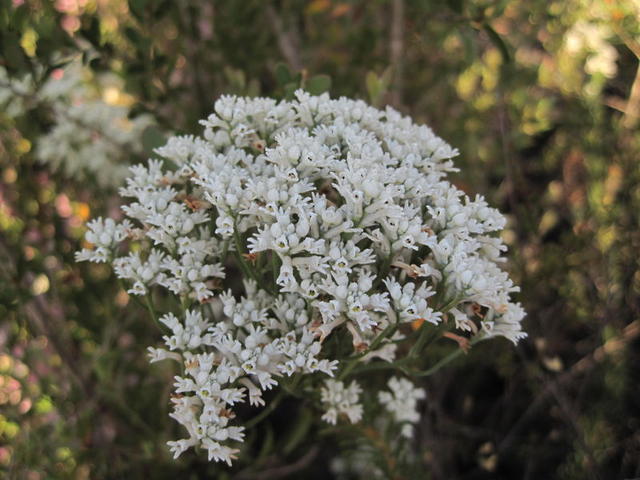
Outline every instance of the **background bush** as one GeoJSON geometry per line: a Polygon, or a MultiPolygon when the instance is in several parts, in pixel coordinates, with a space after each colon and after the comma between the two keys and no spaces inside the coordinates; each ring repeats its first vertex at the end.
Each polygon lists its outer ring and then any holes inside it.
{"type": "Polygon", "coordinates": [[[323,441],[315,458],[305,460],[310,434],[286,430],[287,404],[258,430],[260,449],[251,464],[231,473],[193,453],[173,462],[164,444],[177,428],[167,416],[171,369],[148,364],[144,349],[159,340],[159,333],[139,306],[120,288],[107,267],[74,263],[86,219],[117,210],[113,187],[105,186],[95,172],[79,177],[41,162],[36,146],[60,121],[54,105],[35,94],[72,61],[84,65],[84,81],[98,100],[127,108],[131,119],[150,114],[154,122],[143,130],[138,151],[124,144],[113,155],[118,165],[140,162],[171,133],[199,133],[198,120],[209,113],[217,96],[224,93],[288,97],[296,87],[365,99],[376,105],[390,104],[424,123],[462,152],[456,183],[469,194],[482,193],[510,219],[504,238],[511,248],[509,270],[522,289],[519,299],[529,313],[524,325],[530,336],[515,349],[506,340],[483,343],[444,372],[423,381],[429,395],[415,441],[416,471],[403,478],[464,479],[501,478],[607,479],[640,477],[640,323],[639,316],[640,180],[638,122],[640,111],[640,6],[636,1],[380,0],[245,1],[79,0],[0,0],[0,28],[0,172],[0,470],[10,478],[297,478],[330,478],[328,463],[345,446],[323,441]],[[28,75],[29,90],[15,89],[28,75]]]}

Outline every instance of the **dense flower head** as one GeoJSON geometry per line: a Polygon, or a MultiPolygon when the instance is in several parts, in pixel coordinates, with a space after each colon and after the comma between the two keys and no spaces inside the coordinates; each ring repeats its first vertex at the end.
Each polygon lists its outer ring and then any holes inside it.
{"type": "MultiPolygon", "coordinates": [[[[243,437],[243,427],[234,425],[233,405],[248,400],[253,406],[264,406],[263,393],[295,375],[313,376],[326,422],[335,423],[343,416],[355,423],[364,415],[359,401],[360,384],[327,379],[349,362],[336,344],[351,343],[350,360],[395,362],[402,342],[412,330],[443,327],[474,339],[502,336],[514,342],[526,335],[520,327],[524,312],[509,296],[518,289],[498,265],[505,248],[497,234],[505,225],[504,217],[481,197],[470,198],[446,180],[458,152],[423,125],[417,125],[393,109],[378,110],[361,101],[314,96],[299,90],[292,101],[224,96],[215,103],[215,112],[202,122],[204,135],[174,137],[156,151],[160,158],[134,167],[120,195],[132,200],[122,208],[127,218],[121,223],[98,220],[91,224],[86,239],[95,246],[78,253],[79,260],[111,261],[118,276],[130,283],[130,295],[148,295],[152,288],[163,287],[177,297],[184,310],[178,314],[167,313],[159,319],[166,328],[165,348],[150,348],[152,360],[173,359],[184,363],[184,373],[176,378],[173,417],[185,427],[189,437],[169,444],[176,456],[196,444],[209,451],[209,459],[231,462],[243,437]],[[137,247],[122,254],[121,241],[137,247]]],[[[415,404],[425,393],[396,378],[388,384],[392,393],[380,394],[380,400],[398,422],[415,422],[415,404]],[[407,394],[414,402],[406,415],[400,415],[398,403],[407,394]]]]}
{"type": "Polygon", "coordinates": [[[388,382],[389,391],[382,391],[378,393],[378,398],[380,402],[391,415],[395,422],[402,424],[401,434],[410,439],[413,435],[413,431],[412,424],[419,422],[420,416],[417,406],[418,402],[426,397],[425,389],[417,388],[408,380],[404,378],[391,377],[388,382]]]}
{"type": "Polygon", "coordinates": [[[363,412],[363,407],[360,402],[360,396],[362,389],[356,381],[352,381],[349,386],[345,386],[343,382],[331,379],[326,379],[324,387],[321,388],[321,398],[322,402],[325,406],[326,411],[321,418],[328,423],[335,425],[339,415],[343,415],[352,423],[356,423],[361,420],[363,412]]]}
{"type": "Polygon", "coordinates": [[[0,65],[0,108],[9,118],[23,117],[29,109],[37,105],[49,114],[50,127],[37,140],[34,157],[40,162],[48,164],[52,169],[61,171],[66,177],[78,180],[94,179],[102,187],[117,187],[128,175],[127,164],[121,160],[132,155],[141,156],[144,151],[142,139],[144,131],[154,123],[151,116],[146,114],[134,116],[126,102],[104,101],[105,93],[110,91],[120,98],[117,81],[107,75],[97,78],[78,61],[73,61],[64,67],[56,69],[39,88],[33,75],[29,74],[17,79],[9,77],[5,69],[0,65]]]}

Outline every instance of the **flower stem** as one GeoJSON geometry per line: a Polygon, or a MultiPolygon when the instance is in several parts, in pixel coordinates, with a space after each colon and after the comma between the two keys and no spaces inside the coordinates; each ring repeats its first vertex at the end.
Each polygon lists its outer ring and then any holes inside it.
{"type": "MultiPolygon", "coordinates": [[[[458,348],[443,358],[430,368],[424,371],[420,372],[412,372],[412,375],[419,376],[430,376],[436,373],[443,367],[450,363],[461,355],[461,354],[466,353],[462,348],[458,348]]],[[[475,337],[469,344],[469,347],[487,338],[485,337],[475,337]]]]}
{"type": "Polygon", "coordinates": [[[392,335],[397,329],[397,324],[390,324],[380,333],[372,343],[367,350],[351,358],[341,373],[339,374],[338,379],[344,379],[356,366],[361,358],[367,354],[376,350],[380,345],[384,339],[392,335]]]}
{"type": "Polygon", "coordinates": [[[271,252],[271,264],[272,268],[273,284],[273,288],[274,292],[278,292],[278,288],[277,279],[279,275],[278,257],[274,249],[271,252]]]}
{"type": "Polygon", "coordinates": [[[234,234],[233,232],[235,246],[234,255],[239,265],[245,276],[254,280],[259,288],[263,288],[270,294],[275,296],[277,290],[273,290],[270,285],[268,285],[260,281],[255,271],[254,270],[244,257],[246,250],[243,243],[234,216],[234,234]]]}
{"type": "Polygon", "coordinates": [[[258,414],[254,417],[247,421],[244,426],[247,431],[259,423],[263,420],[274,411],[279,404],[285,396],[285,392],[282,388],[273,400],[271,400],[267,406],[258,414]]]}

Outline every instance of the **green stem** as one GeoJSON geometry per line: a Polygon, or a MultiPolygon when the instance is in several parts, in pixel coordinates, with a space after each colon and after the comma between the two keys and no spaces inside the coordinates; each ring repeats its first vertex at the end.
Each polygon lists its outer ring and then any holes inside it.
{"type": "Polygon", "coordinates": [[[155,325],[159,328],[161,332],[163,331],[160,323],[154,306],[152,302],[151,295],[151,291],[149,291],[147,295],[143,296],[145,297],[145,304],[153,320],[155,325]]]}
{"type": "Polygon", "coordinates": [[[379,272],[380,272],[374,282],[371,291],[376,290],[388,274],[390,270],[390,268],[394,254],[393,249],[392,251],[391,246],[389,254],[385,259],[381,265],[379,272]]]}
{"type": "Polygon", "coordinates": [[[365,354],[369,352],[374,351],[379,347],[383,340],[393,335],[398,327],[398,323],[393,323],[395,324],[391,324],[384,329],[372,343],[368,349],[368,352],[364,352],[365,354]]]}
{"type": "Polygon", "coordinates": [[[271,254],[272,273],[273,277],[273,287],[274,293],[278,291],[277,277],[278,279],[279,274],[278,257],[274,249],[270,252],[271,254]]]}
{"type": "Polygon", "coordinates": [[[273,400],[257,415],[244,424],[245,429],[248,430],[255,426],[263,420],[274,411],[279,404],[285,396],[285,392],[282,388],[273,400]]]}
{"type": "Polygon", "coordinates": [[[284,378],[281,383],[281,387],[289,394],[296,397],[300,397],[301,395],[295,391],[297,387],[300,383],[303,376],[300,374],[298,374],[293,376],[289,384],[284,378]]]}
{"type": "Polygon", "coordinates": [[[234,224],[234,243],[236,248],[234,250],[234,255],[239,264],[241,269],[246,276],[251,278],[258,283],[259,283],[255,273],[242,254],[246,253],[240,234],[235,223],[234,224]]]}
{"type": "Polygon", "coordinates": [[[228,253],[229,246],[230,242],[230,240],[228,237],[224,242],[223,246],[223,250],[221,256],[221,262],[224,267],[228,253]]]}
{"type": "Polygon", "coordinates": [[[432,367],[422,372],[418,372],[412,373],[416,376],[429,376],[435,373],[443,367],[451,362],[460,356],[464,352],[460,347],[453,352],[448,355],[439,361],[432,367]]]}
{"type": "Polygon", "coordinates": [[[362,365],[356,370],[357,374],[370,371],[395,369],[399,370],[408,376],[412,374],[404,365],[406,362],[406,358],[400,360],[393,363],[383,362],[379,362],[362,365]]]}
{"type": "Polygon", "coordinates": [[[441,332],[447,328],[443,321],[439,326],[434,326],[425,320],[421,326],[419,336],[418,338],[411,348],[406,358],[414,358],[423,350],[426,345],[436,338],[438,338],[441,332]]]}
{"type": "Polygon", "coordinates": [[[397,324],[390,324],[381,332],[367,349],[363,352],[358,354],[350,359],[347,364],[343,371],[339,374],[338,379],[344,379],[357,365],[360,359],[369,353],[375,351],[380,345],[384,339],[392,335],[397,330],[398,326],[397,324]]]}
{"type": "Polygon", "coordinates": [[[445,313],[449,311],[449,310],[457,305],[462,301],[464,297],[462,296],[454,296],[453,298],[444,305],[442,307],[438,307],[437,310],[443,313],[445,313]]]}
{"type": "MultiPolygon", "coordinates": [[[[458,348],[439,361],[433,366],[425,371],[419,372],[412,372],[412,375],[419,376],[430,376],[434,374],[442,368],[466,352],[462,349],[458,348]]],[[[469,344],[470,347],[478,343],[487,337],[475,337],[469,344]]]]}
{"type": "Polygon", "coordinates": [[[360,357],[352,359],[348,362],[346,366],[341,372],[338,376],[338,380],[342,380],[355,368],[358,363],[360,359],[360,357]]]}
{"type": "Polygon", "coordinates": [[[272,290],[271,286],[267,285],[260,281],[256,273],[251,266],[246,260],[243,255],[246,251],[239,232],[234,217],[234,242],[236,247],[234,251],[234,255],[244,275],[254,280],[257,284],[259,288],[263,288],[273,296],[277,290],[272,290]]]}
{"type": "Polygon", "coordinates": [[[134,409],[130,408],[128,404],[112,390],[108,388],[99,388],[99,398],[105,400],[107,404],[111,406],[124,416],[127,417],[131,424],[145,431],[147,434],[154,433],[150,426],[146,423],[134,409]]]}
{"type": "MultiPolygon", "coordinates": [[[[420,334],[418,339],[411,348],[407,357],[412,358],[416,357],[425,347],[428,344],[437,338],[439,338],[442,330],[446,330],[446,325],[442,319],[441,323],[434,329],[428,328],[428,322],[425,320],[420,328],[420,334]],[[435,330],[434,335],[429,335],[432,330],[435,330]]],[[[461,299],[456,296],[448,302],[441,308],[437,309],[444,314],[459,303],[461,299]]]]}

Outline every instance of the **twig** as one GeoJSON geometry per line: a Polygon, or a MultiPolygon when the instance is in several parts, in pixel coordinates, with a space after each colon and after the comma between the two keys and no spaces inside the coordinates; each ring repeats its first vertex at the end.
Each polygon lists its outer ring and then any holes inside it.
{"type": "Polygon", "coordinates": [[[275,35],[282,54],[291,68],[296,71],[302,70],[303,64],[300,57],[299,48],[299,37],[296,30],[292,26],[289,30],[285,30],[283,22],[281,18],[272,5],[267,5],[265,9],[268,20],[275,35]]]}
{"type": "Polygon", "coordinates": [[[263,420],[273,412],[285,396],[285,392],[282,388],[273,400],[271,400],[268,406],[263,409],[260,413],[246,422],[245,421],[244,429],[248,430],[255,426],[263,420]]]}
{"type": "Polygon", "coordinates": [[[565,395],[556,383],[550,381],[549,385],[551,393],[557,402],[563,412],[566,419],[573,429],[579,444],[586,454],[586,461],[590,475],[596,480],[601,480],[601,476],[599,472],[598,465],[593,449],[589,446],[585,439],[584,431],[580,425],[578,420],[565,395]]]}
{"type": "Polygon", "coordinates": [[[549,380],[537,397],[532,401],[527,409],[511,430],[500,443],[497,449],[498,453],[507,450],[516,439],[519,433],[525,426],[531,417],[533,417],[538,410],[543,407],[548,399],[553,393],[553,389],[557,386],[566,384],[576,376],[586,372],[602,362],[608,356],[614,353],[618,352],[628,344],[640,336],[640,320],[636,320],[623,329],[622,335],[612,338],[589,354],[577,362],[569,369],[555,379],[549,380]]]}
{"type": "MultiPolygon", "coordinates": [[[[201,63],[200,46],[201,46],[200,35],[197,23],[196,10],[189,6],[187,2],[179,2],[180,14],[178,18],[184,31],[189,35],[185,42],[185,49],[192,67],[191,76],[195,90],[199,99],[203,99],[207,100],[199,103],[204,110],[205,109],[209,107],[209,98],[206,92],[202,76],[203,72],[201,63]]],[[[201,116],[206,116],[207,110],[200,111],[201,116]]]]}
{"type": "Polygon", "coordinates": [[[511,212],[515,213],[518,202],[515,194],[516,190],[516,167],[513,161],[512,152],[509,136],[510,132],[510,128],[508,116],[507,103],[501,90],[500,95],[500,107],[498,113],[498,122],[500,137],[500,143],[502,156],[506,166],[505,184],[507,192],[507,198],[511,212]]]}
{"type": "Polygon", "coordinates": [[[86,398],[90,398],[89,392],[92,391],[81,371],[77,368],[78,364],[77,359],[73,352],[63,344],[63,341],[58,334],[67,330],[57,328],[53,329],[49,328],[56,317],[44,303],[42,296],[37,296],[32,301],[23,305],[23,311],[34,333],[42,335],[47,338],[54,352],[59,356],[62,361],[61,363],[66,370],[71,380],[86,398]]]}
{"type": "Polygon", "coordinates": [[[390,55],[390,65],[392,69],[393,79],[391,93],[391,103],[398,107],[402,106],[404,54],[404,13],[405,9],[404,0],[392,0],[390,43],[389,51],[390,55]]]}
{"type": "Polygon", "coordinates": [[[640,64],[636,70],[636,74],[631,89],[623,117],[623,126],[630,129],[636,126],[640,113],[640,64]]]}
{"type": "Polygon", "coordinates": [[[240,472],[235,478],[235,480],[251,480],[255,479],[264,480],[270,480],[284,478],[297,472],[303,470],[311,464],[318,454],[319,450],[318,446],[313,446],[307,453],[292,464],[266,469],[259,472],[240,472]]]}

